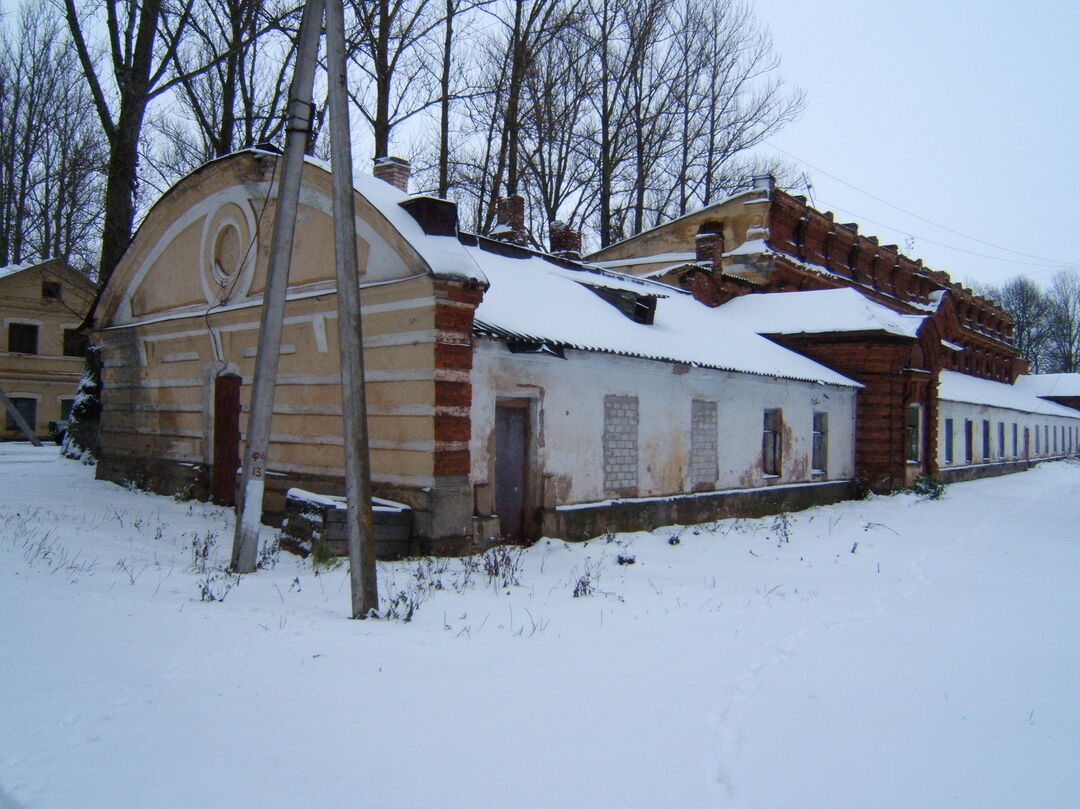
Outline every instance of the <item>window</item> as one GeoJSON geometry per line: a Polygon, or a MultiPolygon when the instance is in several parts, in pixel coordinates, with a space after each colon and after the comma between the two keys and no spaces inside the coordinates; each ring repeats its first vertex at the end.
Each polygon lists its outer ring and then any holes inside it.
{"type": "Polygon", "coordinates": [[[1055,426],[1052,431],[1053,437],[1052,441],[1053,443],[1053,450],[1055,454],[1058,450],[1058,428],[1059,427],[1055,426]]]}
{"type": "Polygon", "coordinates": [[[954,440],[954,426],[953,419],[947,418],[944,422],[944,458],[945,462],[951,464],[954,460],[954,450],[953,446],[954,440]]]}
{"type": "Polygon", "coordinates": [[[782,472],[782,409],[768,409],[764,411],[763,426],[763,471],[766,476],[779,476],[782,472]]]}
{"type": "Polygon", "coordinates": [[[1003,422],[999,422],[998,427],[998,458],[1004,458],[1006,454],[1005,437],[1005,426],[1003,422]]]}
{"type": "Polygon", "coordinates": [[[990,421],[984,419],[982,422],[982,457],[985,462],[991,458],[990,442],[990,421]]]}
{"type": "Polygon", "coordinates": [[[817,474],[827,474],[828,416],[826,412],[813,412],[812,444],[812,471],[817,474]]]}
{"type": "Polygon", "coordinates": [[[65,421],[69,421],[71,417],[71,413],[75,400],[74,398],[67,398],[60,401],[61,413],[61,420],[65,421]]]}
{"type": "Polygon", "coordinates": [[[691,485],[695,491],[708,490],[714,487],[718,476],[717,433],[718,425],[717,402],[693,400],[691,410],[691,455],[690,459],[691,485]]]}
{"type": "Polygon", "coordinates": [[[80,333],[75,329],[64,329],[63,336],[63,355],[69,357],[85,357],[88,347],[88,340],[86,336],[80,333]]]}
{"type": "Polygon", "coordinates": [[[636,491],[638,484],[638,397],[609,395],[604,397],[604,429],[603,438],[604,484],[606,490],[618,493],[636,491]]]}
{"type": "Polygon", "coordinates": [[[906,458],[909,463],[918,463],[921,459],[921,406],[917,404],[912,404],[907,407],[906,418],[906,458]]]}
{"type": "Polygon", "coordinates": [[[1044,425],[1043,446],[1043,450],[1045,454],[1050,454],[1050,448],[1049,425],[1044,425]]]}
{"type": "Polygon", "coordinates": [[[973,459],[973,422],[969,419],[965,419],[965,460],[967,463],[971,463],[973,459]]]}
{"type": "Polygon", "coordinates": [[[14,353],[37,354],[38,350],[38,326],[24,323],[10,323],[8,331],[8,351],[14,353]]]}
{"type": "MultiPolygon", "coordinates": [[[[36,408],[37,402],[34,398],[20,397],[11,397],[10,400],[16,409],[27,423],[31,430],[36,430],[36,408]]],[[[5,408],[6,416],[6,430],[18,430],[20,429],[11,414],[5,408]]]]}
{"type": "Polygon", "coordinates": [[[57,300],[61,299],[61,283],[54,281],[42,281],[42,298],[45,299],[57,300]]]}
{"type": "Polygon", "coordinates": [[[1012,451],[1011,456],[1014,458],[1018,457],[1018,425],[1014,422],[1012,425],[1012,451]]]}
{"type": "Polygon", "coordinates": [[[1034,428],[1035,444],[1035,453],[1039,454],[1041,451],[1040,431],[1037,426],[1034,428]]]}

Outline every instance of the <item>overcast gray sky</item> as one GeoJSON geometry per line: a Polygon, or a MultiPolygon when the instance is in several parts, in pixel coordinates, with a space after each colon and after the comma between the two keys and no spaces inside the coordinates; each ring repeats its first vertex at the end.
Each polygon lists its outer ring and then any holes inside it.
{"type": "Polygon", "coordinates": [[[1077,200],[1080,154],[1080,0],[1009,2],[1002,0],[923,0],[808,3],[803,0],[754,0],[758,19],[770,28],[786,80],[807,90],[807,108],[803,118],[769,141],[810,175],[815,207],[836,212],[838,220],[860,222],[860,233],[881,236],[883,243],[914,244],[907,254],[967,282],[999,283],[1022,273],[1044,282],[1063,264],[1080,267],[1080,205],[1077,200]]]}

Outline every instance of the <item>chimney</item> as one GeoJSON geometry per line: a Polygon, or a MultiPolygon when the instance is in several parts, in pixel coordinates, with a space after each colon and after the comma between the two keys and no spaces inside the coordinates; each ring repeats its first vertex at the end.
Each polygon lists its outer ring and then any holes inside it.
{"type": "Polygon", "coordinates": [[[752,188],[756,190],[766,190],[771,194],[775,189],[776,182],[774,176],[770,175],[763,175],[752,178],[752,188]]]}
{"type": "Polygon", "coordinates": [[[721,272],[721,260],[724,250],[723,226],[721,222],[712,221],[703,223],[695,237],[696,262],[708,267],[715,272],[721,272]]]}
{"type": "Polygon", "coordinates": [[[528,242],[525,226],[525,219],[524,198],[519,195],[513,195],[509,197],[499,199],[497,205],[497,224],[490,234],[491,238],[518,245],[524,245],[528,242]]]}
{"type": "Polygon", "coordinates": [[[411,172],[410,162],[400,157],[388,156],[374,158],[373,175],[404,192],[408,193],[408,184],[411,172]]]}
{"type": "Polygon", "coordinates": [[[555,256],[576,261],[581,258],[582,234],[561,221],[556,221],[549,224],[549,237],[550,253],[555,256]]]}

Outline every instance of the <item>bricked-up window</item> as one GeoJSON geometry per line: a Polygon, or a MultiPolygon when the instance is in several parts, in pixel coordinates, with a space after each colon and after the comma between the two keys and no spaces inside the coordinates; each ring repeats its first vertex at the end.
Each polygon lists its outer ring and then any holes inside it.
{"type": "Polygon", "coordinates": [[[1012,451],[1011,456],[1015,458],[1018,457],[1018,425],[1014,422],[1012,425],[1012,451]]]}
{"type": "Polygon", "coordinates": [[[910,463],[918,463],[921,459],[921,443],[922,409],[919,404],[910,404],[906,412],[906,460],[910,463]]]}
{"type": "Polygon", "coordinates": [[[1003,459],[1006,455],[1005,432],[1005,426],[1003,422],[999,422],[998,427],[998,439],[999,457],[1003,459]]]}
{"type": "Polygon", "coordinates": [[[946,463],[953,463],[954,459],[954,424],[953,419],[948,418],[944,420],[944,459],[946,463]]]}
{"type": "Polygon", "coordinates": [[[54,281],[42,281],[42,299],[58,300],[61,299],[61,283],[54,281]]]}
{"type": "Polygon", "coordinates": [[[8,330],[8,351],[15,353],[38,354],[38,326],[24,323],[10,323],[8,330]]]}
{"type": "Polygon", "coordinates": [[[965,419],[965,460],[967,463],[971,463],[974,457],[973,450],[973,422],[969,419],[965,419]]]}
{"type": "MultiPolygon", "coordinates": [[[[16,409],[27,423],[31,430],[36,430],[36,410],[37,402],[35,399],[23,397],[11,397],[10,400],[16,409]]],[[[11,414],[6,412],[5,407],[6,419],[6,430],[16,430],[20,429],[11,414]]]]}
{"type": "Polygon", "coordinates": [[[781,409],[768,409],[764,411],[763,426],[763,471],[766,476],[778,476],[782,474],[782,430],[783,422],[781,409]]]}
{"type": "Polygon", "coordinates": [[[64,329],[63,336],[63,355],[70,357],[85,357],[88,346],[88,338],[74,329],[64,329]]]}
{"type": "Polygon", "coordinates": [[[715,485],[718,475],[718,451],[717,444],[718,424],[717,403],[703,400],[692,400],[691,417],[691,484],[695,490],[711,488],[715,485]]]}
{"type": "Polygon", "coordinates": [[[812,430],[812,471],[817,474],[827,474],[827,467],[828,423],[828,414],[824,412],[814,412],[812,430]]]}
{"type": "Polygon", "coordinates": [[[984,419],[982,422],[982,457],[984,461],[989,460],[991,456],[990,441],[990,421],[984,419]]]}
{"type": "Polygon", "coordinates": [[[604,484],[605,490],[619,492],[638,489],[638,434],[639,410],[637,397],[608,395],[604,399],[604,429],[603,438],[604,484]]]}

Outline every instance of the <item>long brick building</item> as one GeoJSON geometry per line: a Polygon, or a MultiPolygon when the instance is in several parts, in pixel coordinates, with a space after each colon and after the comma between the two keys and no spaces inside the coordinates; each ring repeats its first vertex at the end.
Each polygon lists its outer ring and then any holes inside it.
{"type": "MultiPolygon", "coordinates": [[[[1014,381],[1027,369],[1012,343],[1013,320],[992,301],[982,298],[948,276],[902,254],[896,245],[882,245],[875,236],[860,235],[857,223],[838,223],[832,213],[816,211],[802,198],[777,189],[772,178],[762,178],[749,190],[607,248],[588,258],[600,266],[662,281],[688,289],[706,306],[743,309],[754,299],[758,332],[863,384],[857,407],[856,468],[862,484],[879,491],[910,485],[922,473],[946,480],[1010,471],[1036,458],[1032,430],[1049,428],[1039,417],[1071,418],[1065,410],[1042,399],[1029,387],[1015,390],[1014,381]],[[907,330],[878,327],[872,318],[861,328],[846,326],[820,292],[846,289],[911,321],[907,330]],[[969,400],[965,404],[993,408],[1010,401],[1003,413],[942,414],[942,402],[947,394],[969,400]],[[965,439],[964,453],[953,446],[963,431],[982,439],[986,424],[993,425],[980,453],[967,445],[981,442],[965,439]],[[769,316],[780,304],[770,292],[796,295],[783,303],[784,321],[769,316]],[[799,310],[817,312],[812,324],[796,329],[799,310]],[[973,394],[964,377],[996,383],[973,394]],[[1019,436],[1015,442],[998,438],[1004,423],[1019,436]],[[1030,437],[1026,444],[1020,441],[1024,429],[1030,437]]],[[[1039,442],[1038,458],[1076,447],[1076,425],[1061,424],[1061,441],[1039,442]]]]}

